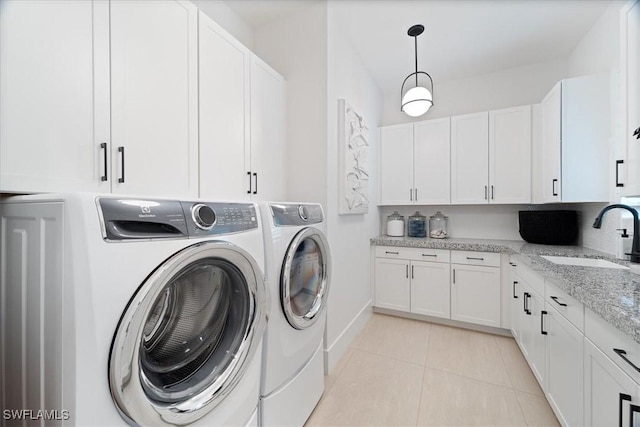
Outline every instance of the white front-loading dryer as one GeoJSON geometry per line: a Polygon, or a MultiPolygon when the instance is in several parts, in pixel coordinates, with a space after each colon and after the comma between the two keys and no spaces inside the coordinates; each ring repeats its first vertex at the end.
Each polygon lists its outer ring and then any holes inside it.
{"type": "Polygon", "coordinates": [[[244,425],[257,422],[262,345],[269,301],[265,286],[263,234],[256,206],[250,203],[222,203],[105,195],[74,194],[9,197],[0,204],[2,256],[0,351],[2,408],[17,411],[14,418],[56,417],[71,425],[191,425],[244,425]]]}
{"type": "Polygon", "coordinates": [[[262,203],[260,207],[265,233],[265,265],[272,306],[264,342],[260,410],[260,419],[263,426],[303,426],[324,392],[324,356],[322,351],[327,312],[326,307],[329,292],[330,260],[329,246],[325,236],[326,226],[321,205],[300,203],[262,203]]]}

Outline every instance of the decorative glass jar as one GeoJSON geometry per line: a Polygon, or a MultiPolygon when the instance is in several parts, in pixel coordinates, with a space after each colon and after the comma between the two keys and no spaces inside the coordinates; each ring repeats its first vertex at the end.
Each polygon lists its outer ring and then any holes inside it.
{"type": "Polygon", "coordinates": [[[426,216],[423,215],[416,211],[417,212],[408,218],[408,237],[426,237],[426,230],[427,226],[426,221],[426,216]]]}
{"type": "Polygon", "coordinates": [[[388,216],[386,226],[387,231],[387,235],[393,237],[400,237],[404,236],[405,222],[404,216],[400,215],[396,210],[393,214],[388,216]]]}
{"type": "Polygon", "coordinates": [[[443,239],[448,237],[448,217],[444,215],[439,211],[434,215],[429,218],[429,236],[432,238],[443,239]]]}

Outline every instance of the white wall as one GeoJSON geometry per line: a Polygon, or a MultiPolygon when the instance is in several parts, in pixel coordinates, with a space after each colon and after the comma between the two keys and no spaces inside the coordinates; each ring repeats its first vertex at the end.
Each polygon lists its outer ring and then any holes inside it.
{"type": "Polygon", "coordinates": [[[327,60],[327,5],[323,2],[293,13],[255,29],[254,52],[285,77],[287,81],[287,113],[288,163],[288,186],[287,191],[290,199],[294,201],[322,203],[326,211],[327,204],[327,60]]]}
{"type": "Polygon", "coordinates": [[[254,51],[284,76],[288,83],[288,101],[289,181],[288,194],[292,200],[321,202],[324,206],[327,219],[327,234],[332,254],[332,267],[325,346],[325,360],[328,372],[344,353],[371,313],[370,258],[369,239],[378,234],[380,220],[377,205],[376,159],[377,133],[381,115],[381,96],[375,83],[343,36],[335,18],[340,6],[333,2],[323,2],[255,29],[254,51]],[[371,208],[367,215],[338,216],[338,98],[344,98],[363,115],[370,129],[369,140],[371,147],[369,160],[373,178],[370,184],[371,208]]]}
{"type": "Polygon", "coordinates": [[[252,27],[248,24],[222,0],[191,0],[198,8],[226,30],[234,37],[247,47],[252,50],[254,35],[252,27]]]}
{"type": "Polygon", "coordinates": [[[455,81],[434,81],[434,106],[426,115],[413,119],[400,111],[399,82],[398,91],[384,96],[383,126],[410,122],[510,107],[538,103],[556,83],[567,75],[567,59],[558,60],[509,69],[493,73],[455,81]]]}
{"type": "Polygon", "coordinates": [[[448,205],[444,206],[386,206],[382,208],[380,234],[386,234],[386,217],[396,211],[405,216],[405,226],[407,219],[417,211],[428,218],[438,211],[449,217],[449,237],[454,238],[500,239],[509,240],[522,240],[519,234],[518,210],[528,210],[528,205],[448,205]]]}
{"type": "Polygon", "coordinates": [[[328,69],[327,92],[327,150],[328,230],[332,253],[333,267],[327,328],[325,336],[325,345],[327,368],[329,372],[344,353],[355,336],[370,316],[372,297],[370,270],[370,250],[369,239],[379,233],[379,210],[377,206],[377,129],[380,124],[382,101],[379,89],[337,23],[341,8],[339,2],[330,1],[328,5],[328,69]],[[370,212],[364,215],[338,215],[338,189],[339,185],[338,102],[340,98],[345,99],[364,119],[369,129],[368,138],[370,145],[368,165],[372,179],[369,183],[370,212]]]}

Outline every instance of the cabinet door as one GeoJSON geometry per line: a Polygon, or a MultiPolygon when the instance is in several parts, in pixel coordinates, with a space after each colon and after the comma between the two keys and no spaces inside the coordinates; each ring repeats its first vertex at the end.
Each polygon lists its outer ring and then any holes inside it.
{"type": "Polygon", "coordinates": [[[411,312],[415,313],[444,318],[450,318],[450,271],[448,263],[443,263],[412,261],[410,266],[411,270],[411,312]]]}
{"type": "Polygon", "coordinates": [[[547,313],[545,309],[544,299],[530,288],[531,297],[529,303],[529,309],[530,313],[529,317],[530,343],[531,343],[528,361],[534,375],[544,390],[546,383],[546,350],[547,344],[546,340],[547,334],[545,322],[547,313]]]}
{"type": "Polygon", "coordinates": [[[490,326],[500,327],[500,268],[490,267],[451,264],[452,274],[451,301],[451,319],[490,326]]]}
{"type": "Polygon", "coordinates": [[[540,185],[541,191],[541,203],[556,202],[561,201],[561,84],[559,81],[541,102],[542,116],[542,144],[541,155],[539,159],[541,163],[540,185]]]}
{"type": "Polygon", "coordinates": [[[512,204],[517,203],[531,203],[531,107],[526,106],[493,111],[489,111],[489,169],[490,203],[512,204]]]}
{"type": "Polygon", "coordinates": [[[413,200],[413,124],[382,127],[380,131],[380,205],[394,205],[411,204],[413,200]]]}
{"type": "MultiPolygon", "coordinates": [[[[585,426],[593,427],[624,426],[629,426],[630,404],[638,405],[640,398],[640,391],[638,385],[593,344],[589,339],[584,338],[584,370],[585,404],[584,418],[585,426]]],[[[634,419],[635,423],[630,425],[640,426],[640,416],[636,415],[634,419]]]]}
{"type": "Polygon", "coordinates": [[[517,343],[521,344],[521,324],[520,317],[523,310],[522,302],[523,300],[523,283],[521,278],[512,271],[510,282],[511,291],[509,296],[510,306],[511,330],[513,336],[517,343]]]}
{"type": "Polygon", "coordinates": [[[112,146],[115,167],[112,191],[119,193],[197,197],[198,193],[198,145],[197,130],[198,95],[197,91],[198,57],[197,7],[188,1],[170,0],[112,0],[111,5],[111,92],[112,146]]]}
{"type": "Polygon", "coordinates": [[[488,185],[488,112],[483,112],[466,115],[451,117],[451,204],[484,204],[488,203],[489,190],[488,185]]]}
{"type": "Polygon", "coordinates": [[[625,195],[634,196],[640,194],[640,142],[634,134],[640,127],[640,1],[634,1],[624,8],[621,22],[622,42],[621,46],[623,101],[623,113],[626,105],[626,112],[623,119],[624,125],[624,139],[626,143],[627,155],[627,178],[624,191],[625,195]]]}
{"type": "Polygon", "coordinates": [[[251,189],[253,200],[286,200],[286,174],[287,166],[286,162],[285,107],[285,80],[264,62],[252,55],[251,70],[251,170],[253,180],[251,189]]]}
{"type": "Polygon", "coordinates": [[[414,179],[414,202],[418,204],[449,204],[451,200],[450,195],[450,118],[414,123],[414,157],[413,161],[414,179]]]}
{"type": "Polygon", "coordinates": [[[550,305],[545,303],[547,313],[546,317],[547,333],[547,365],[548,371],[546,392],[548,401],[561,423],[568,426],[583,426],[583,334],[550,305]]]}
{"type": "Polygon", "coordinates": [[[410,311],[410,294],[409,261],[392,259],[376,258],[375,273],[375,305],[378,307],[402,311],[410,311]]]}
{"type": "Polygon", "coordinates": [[[199,164],[200,184],[200,197],[205,199],[232,200],[247,200],[251,197],[248,193],[251,176],[246,174],[250,171],[249,153],[249,88],[250,52],[208,17],[200,11],[199,16],[199,112],[200,146],[199,164]]]}
{"type": "Polygon", "coordinates": [[[103,181],[106,171],[104,165],[109,156],[108,147],[101,148],[101,143],[109,144],[109,3],[105,1],[15,1],[2,1],[0,8],[0,180],[0,192],[110,191],[109,176],[103,181]]]}

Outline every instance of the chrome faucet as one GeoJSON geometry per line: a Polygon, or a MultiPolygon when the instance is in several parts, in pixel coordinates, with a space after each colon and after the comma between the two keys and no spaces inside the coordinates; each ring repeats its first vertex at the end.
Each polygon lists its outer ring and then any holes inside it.
{"type": "Polygon", "coordinates": [[[633,237],[631,253],[626,255],[630,255],[630,261],[633,263],[640,263],[640,239],[639,228],[640,220],[636,209],[623,204],[613,204],[603,208],[596,218],[593,224],[593,228],[600,229],[601,227],[603,217],[606,212],[612,209],[617,208],[628,210],[632,214],[634,219],[633,230],[633,237]]]}

